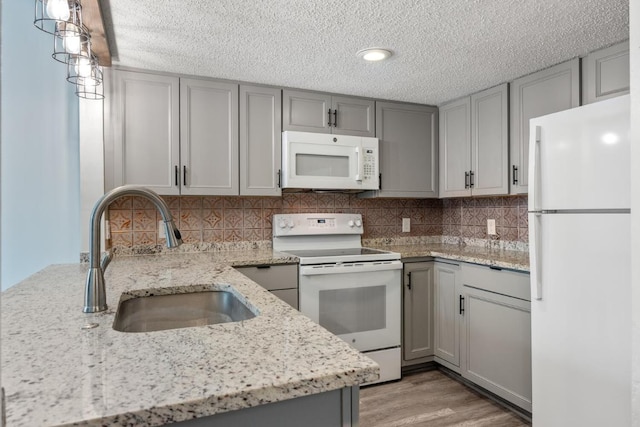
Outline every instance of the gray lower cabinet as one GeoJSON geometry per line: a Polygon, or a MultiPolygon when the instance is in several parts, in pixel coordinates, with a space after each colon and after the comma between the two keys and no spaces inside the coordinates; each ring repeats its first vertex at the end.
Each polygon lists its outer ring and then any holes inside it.
{"type": "Polygon", "coordinates": [[[459,373],[460,359],[460,340],[461,302],[460,265],[456,263],[443,262],[437,261],[434,265],[434,307],[435,315],[434,330],[435,360],[453,370],[459,373]]]}
{"type": "Polygon", "coordinates": [[[331,391],[296,398],[273,403],[264,404],[244,409],[226,412],[208,417],[179,422],[171,425],[183,427],[252,427],[256,426],[267,427],[297,427],[301,426],[310,427],[357,427],[359,423],[359,386],[353,386],[331,391]]]}
{"type": "Polygon", "coordinates": [[[508,84],[501,85],[444,105],[440,109],[440,136],[439,140],[440,154],[439,193],[440,197],[458,197],[476,195],[507,195],[509,190],[508,179],[508,150],[509,146],[508,123],[508,84]]]}
{"type": "Polygon", "coordinates": [[[238,179],[238,85],[207,80],[180,78],[172,76],[110,69],[107,80],[109,100],[105,113],[109,120],[105,126],[105,185],[107,189],[127,184],[133,184],[147,187],[162,195],[237,195],[239,190],[238,179]]]}
{"type": "Polygon", "coordinates": [[[273,265],[243,266],[235,267],[238,271],[271,292],[296,309],[298,309],[298,271],[297,264],[277,264],[273,265]]]}
{"type": "Polygon", "coordinates": [[[422,262],[404,262],[403,297],[403,366],[426,362],[423,359],[434,355],[433,327],[434,285],[434,263],[430,261],[422,262]]]}
{"type": "Polygon", "coordinates": [[[373,191],[362,193],[359,197],[396,197],[419,198],[438,198],[438,107],[389,102],[376,102],[376,135],[379,139],[380,169],[381,178],[379,191],[373,191]]]}
{"type": "Polygon", "coordinates": [[[527,411],[531,411],[531,321],[528,274],[504,270],[492,270],[488,267],[463,264],[461,269],[463,326],[461,330],[461,372],[462,376],[527,411]]]}
{"type": "Polygon", "coordinates": [[[589,53],[582,61],[582,74],[583,90],[582,103],[587,104],[622,95],[629,93],[630,85],[630,59],[629,40],[628,41],[603,49],[589,53]]]}
{"type": "Polygon", "coordinates": [[[339,134],[371,137],[375,137],[375,101],[362,98],[339,96],[329,94],[285,89],[283,93],[282,109],[283,113],[283,130],[339,134]]]}
{"type": "Polygon", "coordinates": [[[276,88],[244,85],[240,85],[240,195],[255,196],[281,196],[280,182],[281,178],[281,90],[276,88]]]}
{"type": "Polygon", "coordinates": [[[579,58],[577,58],[518,79],[511,83],[510,100],[510,123],[511,127],[510,150],[510,194],[524,194],[528,192],[529,138],[530,140],[529,119],[565,110],[579,106],[580,94],[580,84],[579,58]]]}
{"type": "Polygon", "coordinates": [[[177,181],[180,170],[180,120],[179,77],[106,69],[105,74],[106,97],[105,108],[105,117],[110,118],[105,123],[105,186],[107,190],[123,185],[130,184],[142,185],[164,195],[180,195],[180,187],[177,181]]]}

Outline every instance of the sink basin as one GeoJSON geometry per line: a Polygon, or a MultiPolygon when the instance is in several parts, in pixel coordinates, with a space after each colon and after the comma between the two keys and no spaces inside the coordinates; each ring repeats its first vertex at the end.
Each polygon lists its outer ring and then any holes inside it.
{"type": "Polygon", "coordinates": [[[227,291],[204,291],[199,292],[137,297],[120,302],[113,325],[113,329],[123,332],[147,332],[207,325],[240,321],[254,318],[255,314],[232,293],[227,291]]]}

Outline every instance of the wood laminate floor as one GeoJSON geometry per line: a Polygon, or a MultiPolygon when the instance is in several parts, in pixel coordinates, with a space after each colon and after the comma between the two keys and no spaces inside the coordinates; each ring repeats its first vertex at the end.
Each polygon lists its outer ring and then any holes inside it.
{"type": "Polygon", "coordinates": [[[426,426],[431,427],[452,426],[477,427],[475,426],[498,427],[530,426],[531,424],[504,408],[437,370],[433,370],[404,376],[402,381],[367,387],[360,390],[360,427],[385,427],[426,426]]]}

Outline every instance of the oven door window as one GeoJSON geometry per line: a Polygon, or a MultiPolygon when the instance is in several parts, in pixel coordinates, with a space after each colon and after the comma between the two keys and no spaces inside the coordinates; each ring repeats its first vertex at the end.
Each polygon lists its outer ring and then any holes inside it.
{"type": "Polygon", "coordinates": [[[386,299],[387,291],[384,285],[368,287],[324,290],[319,292],[319,323],[335,335],[340,335],[386,329],[386,299]]]}

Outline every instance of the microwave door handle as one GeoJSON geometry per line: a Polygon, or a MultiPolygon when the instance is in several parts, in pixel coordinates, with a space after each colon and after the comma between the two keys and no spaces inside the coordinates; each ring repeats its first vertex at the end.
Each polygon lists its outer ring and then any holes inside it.
{"type": "Polygon", "coordinates": [[[357,181],[362,181],[362,180],[364,173],[364,160],[363,155],[362,148],[360,145],[359,147],[355,147],[356,156],[357,160],[357,173],[355,177],[356,182],[357,181]]]}

